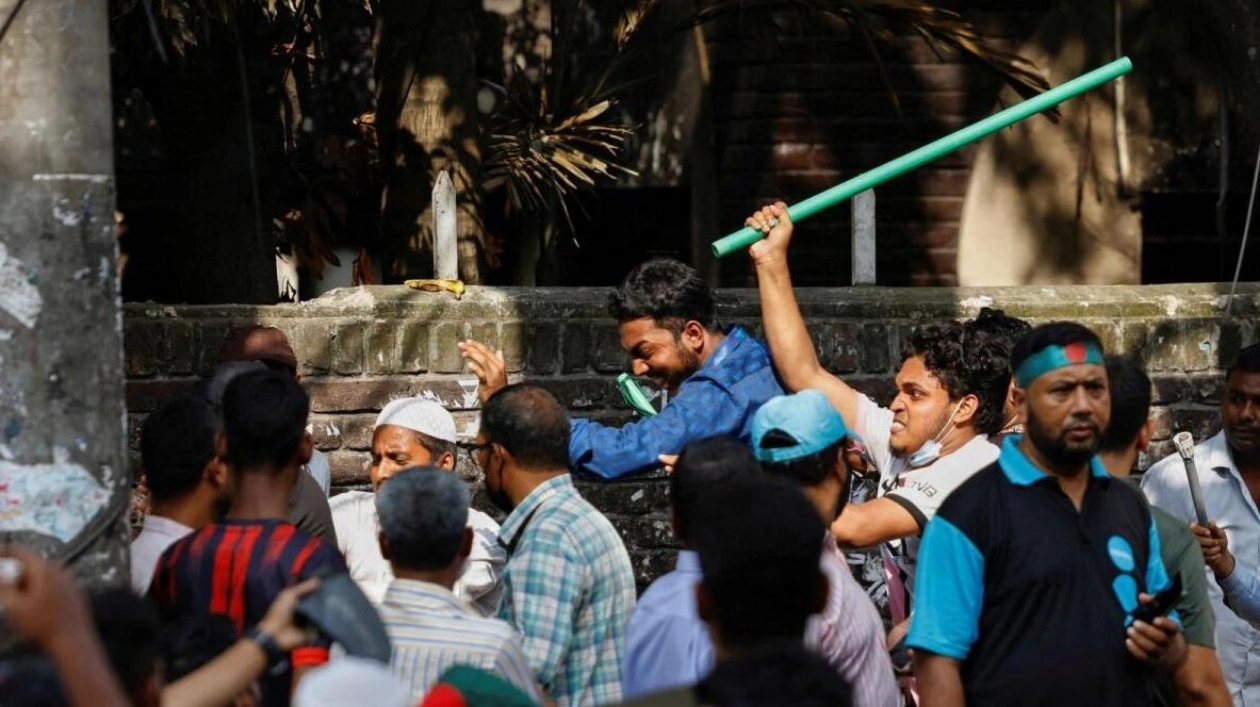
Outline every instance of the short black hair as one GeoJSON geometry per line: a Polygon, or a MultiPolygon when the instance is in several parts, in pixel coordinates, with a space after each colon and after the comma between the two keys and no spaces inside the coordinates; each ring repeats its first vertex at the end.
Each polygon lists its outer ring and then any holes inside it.
{"type": "Polygon", "coordinates": [[[700,558],[703,588],[710,597],[723,640],[732,646],[750,647],[774,640],[801,640],[809,618],[826,601],[820,558],[826,528],[816,509],[795,484],[763,475],[720,484],[706,493],[700,504],[692,531],[692,543],[700,558]]]}
{"type": "Polygon", "coordinates": [[[1003,310],[983,306],[974,319],[964,323],[970,330],[976,332],[983,332],[994,338],[1003,349],[1008,358],[1013,348],[1032,328],[1031,324],[1024,320],[1006,314],[1003,310]]]}
{"type": "Polygon", "coordinates": [[[141,464],[149,491],[154,501],[162,502],[181,498],[196,489],[200,483],[206,466],[216,455],[217,414],[213,406],[204,400],[190,395],[182,395],[164,403],[144,420],[140,438],[141,464]]]}
{"type": "Polygon", "coordinates": [[[221,614],[187,615],[166,627],[162,639],[162,652],[165,666],[164,677],[167,684],[176,681],[205,666],[234,645],[240,636],[234,620],[229,616],[221,614]]]}
{"type": "Polygon", "coordinates": [[[303,439],[309,411],[309,397],[292,377],[269,369],[245,373],[233,379],[224,391],[222,411],[227,461],[237,470],[255,467],[282,467],[293,459],[303,439]]]}
{"type": "MultiPolygon", "coordinates": [[[[781,462],[762,461],[761,466],[764,471],[806,486],[815,486],[826,480],[832,473],[837,463],[841,463],[841,454],[843,439],[816,453],[781,462]]],[[[762,437],[761,447],[765,449],[793,448],[800,444],[799,440],[788,432],[778,429],[771,429],[762,437]]]]}
{"type": "Polygon", "coordinates": [[[796,707],[846,707],[852,704],[852,688],[827,659],[806,648],[798,640],[770,643],[752,648],[730,659],[718,663],[710,674],[696,688],[698,702],[715,707],[742,707],[752,705],[792,705],[796,707]]]}
{"type": "Polygon", "coordinates": [[[406,469],[390,477],[377,492],[375,501],[379,531],[388,543],[390,564],[394,567],[420,571],[430,571],[450,567],[458,556],[466,536],[468,520],[469,493],[466,483],[454,474],[433,466],[420,466],[406,469]]]}
{"type": "Polygon", "coordinates": [[[127,693],[133,696],[157,670],[161,644],[161,621],[156,607],[127,588],[110,588],[95,592],[90,598],[90,605],[95,626],[112,668],[127,693]]]}
{"type": "Polygon", "coordinates": [[[454,458],[457,454],[458,448],[456,442],[436,438],[430,435],[414,430],[409,430],[412,434],[420,446],[426,450],[435,464],[444,455],[450,453],[454,458]]]}
{"type": "Polygon", "coordinates": [[[63,688],[60,676],[56,667],[48,657],[41,654],[25,654],[11,657],[0,662],[0,705],[18,707],[70,707],[70,702],[63,688]]]}
{"type": "Polygon", "coordinates": [[[481,416],[481,429],[487,442],[497,443],[509,452],[526,469],[550,470],[568,468],[568,454],[570,427],[568,414],[553,394],[541,386],[528,383],[518,383],[506,387],[496,392],[484,405],[481,416]]]}
{"type": "Polygon", "coordinates": [[[675,531],[680,541],[688,542],[691,534],[691,524],[696,512],[697,505],[714,484],[740,478],[753,478],[760,474],[760,468],[748,446],[729,436],[714,436],[691,442],[684,447],[675,464],[673,473],[669,477],[670,498],[675,517],[675,531]]]}
{"type": "Polygon", "coordinates": [[[1110,421],[1102,437],[1100,452],[1119,452],[1131,447],[1149,416],[1152,395],[1151,390],[1151,381],[1140,363],[1130,358],[1115,355],[1106,357],[1106,367],[1110,392],[1111,410],[1110,421]]]}
{"type": "Polygon", "coordinates": [[[1242,349],[1230,366],[1227,373],[1227,377],[1237,371],[1249,373],[1260,373],[1260,343],[1254,343],[1242,349]]]}
{"type": "Polygon", "coordinates": [[[1051,345],[1066,346],[1073,343],[1092,344],[1105,353],[1101,340],[1092,330],[1076,322],[1066,321],[1057,321],[1040,325],[1031,330],[1024,338],[1020,340],[1012,351],[1010,359],[1010,370],[1013,374],[1026,359],[1051,345]]]}
{"type": "Polygon", "coordinates": [[[649,317],[662,327],[679,334],[686,321],[695,320],[709,330],[716,325],[713,293],[707,284],[693,268],[674,259],[658,258],[641,263],[631,271],[610,297],[609,308],[611,316],[619,322],[649,317]]]}
{"type": "Polygon", "coordinates": [[[1000,338],[983,331],[976,330],[956,321],[948,320],[927,324],[915,329],[902,345],[901,363],[913,356],[922,356],[927,370],[939,381],[951,400],[958,400],[967,395],[975,395],[980,403],[974,418],[974,426],[981,434],[991,434],[999,432],[1005,420],[1005,405],[1010,378],[1008,354],[1000,338]]]}

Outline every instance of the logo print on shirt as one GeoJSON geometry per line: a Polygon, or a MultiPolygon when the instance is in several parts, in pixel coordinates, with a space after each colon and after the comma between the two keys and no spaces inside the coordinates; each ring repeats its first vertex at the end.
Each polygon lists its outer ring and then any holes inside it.
{"type": "Polygon", "coordinates": [[[1139,588],[1135,577],[1130,574],[1136,569],[1135,555],[1131,546],[1126,539],[1118,535],[1113,535],[1108,539],[1107,549],[1111,562],[1121,573],[1114,578],[1112,584],[1113,593],[1126,613],[1125,625],[1132,623],[1132,612],[1138,607],[1138,594],[1139,588]]]}

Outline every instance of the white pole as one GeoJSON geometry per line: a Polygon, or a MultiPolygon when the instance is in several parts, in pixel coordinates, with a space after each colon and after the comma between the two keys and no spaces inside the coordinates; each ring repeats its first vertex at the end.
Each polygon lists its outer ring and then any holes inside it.
{"type": "Polygon", "coordinates": [[[876,285],[876,270],[875,193],[873,189],[867,189],[854,196],[851,202],[851,233],[852,285],[876,285]]]}
{"type": "Polygon", "coordinates": [[[434,278],[442,280],[459,280],[458,265],[456,197],[454,186],[448,172],[443,170],[435,181],[432,193],[432,200],[434,224],[434,241],[433,246],[434,268],[434,278]]]}

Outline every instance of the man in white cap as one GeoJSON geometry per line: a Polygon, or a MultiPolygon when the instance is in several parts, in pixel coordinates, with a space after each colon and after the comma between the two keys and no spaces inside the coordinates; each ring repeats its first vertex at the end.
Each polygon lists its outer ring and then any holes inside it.
{"type": "MultiPolygon", "coordinates": [[[[435,466],[453,473],[457,451],[455,422],[449,412],[436,402],[413,397],[391,401],[381,412],[374,425],[370,479],[374,492],[395,473],[414,466],[435,466]]],[[[351,575],[373,603],[380,604],[393,577],[389,563],[382,556],[378,541],[379,527],[374,493],[351,491],[333,497],[330,502],[339,548],[345,557],[351,575]]],[[[469,508],[468,524],[475,534],[471,554],[454,588],[454,593],[485,616],[496,613],[501,587],[500,579],[507,555],[498,542],[499,525],[483,512],[469,508]]]]}
{"type": "Polygon", "coordinates": [[[312,671],[299,682],[294,694],[293,707],[331,707],[364,702],[365,696],[370,696],[368,702],[376,707],[408,707],[415,704],[410,689],[392,674],[388,666],[371,660],[347,656],[330,662],[312,671]]]}

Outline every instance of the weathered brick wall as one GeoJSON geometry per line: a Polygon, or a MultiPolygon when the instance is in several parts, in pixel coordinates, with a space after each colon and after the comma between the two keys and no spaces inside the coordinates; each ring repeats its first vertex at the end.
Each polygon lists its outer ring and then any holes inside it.
{"type": "MultiPolygon", "coordinates": [[[[336,488],[364,487],[372,423],[379,408],[396,396],[431,394],[454,412],[462,435],[474,436],[477,424],[475,379],[463,371],[455,342],[471,336],[504,349],[512,377],[527,378],[546,384],[574,414],[619,421],[631,416],[611,379],[626,366],[613,323],[604,312],[606,291],[591,289],[472,289],[463,300],[396,287],[373,287],[336,291],[303,304],[270,306],[167,306],[134,303],[126,308],[127,399],[133,442],[147,412],[211,367],[228,327],[259,323],[278,326],[288,332],[299,357],[303,382],[312,397],[312,421],[318,445],[329,456],[336,488]]],[[[1255,340],[1255,316],[1260,305],[1260,287],[1243,285],[1230,316],[1224,316],[1225,285],[1176,286],[953,289],[804,289],[798,293],[824,364],[879,400],[888,401],[900,342],[916,323],[944,317],[969,317],[986,304],[1035,321],[1069,318],[1082,321],[1099,333],[1109,348],[1141,355],[1156,384],[1157,455],[1170,452],[1173,429],[1190,429],[1198,438],[1215,431],[1222,370],[1243,344],[1255,340]]],[[[641,582],[668,568],[675,546],[669,526],[666,484],[658,477],[611,483],[582,483],[582,491],[614,521],[630,547],[641,582]]],[[[761,331],[755,290],[725,290],[719,294],[721,319],[761,331]]]]}
{"type": "MultiPolygon", "coordinates": [[[[797,16],[785,12],[781,28],[760,27],[738,17],[706,27],[712,70],[713,122],[723,225],[741,224],[751,209],[772,198],[798,201],[992,113],[1002,82],[980,65],[947,51],[939,55],[922,37],[912,34],[899,37],[896,46],[878,45],[888,82],[884,82],[863,37],[847,34],[843,26],[806,11],[797,16]],[[900,110],[890,101],[888,85],[897,91],[900,110]]],[[[877,189],[877,222],[879,226],[878,282],[882,285],[955,285],[959,223],[975,147],[958,151],[877,189]]],[[[849,281],[849,210],[840,205],[801,225],[791,254],[794,272],[802,285],[823,285],[849,281]]],[[[935,3],[959,11],[990,45],[1013,52],[1031,36],[1045,12],[1058,5],[1047,0],[958,2],[935,3]]],[[[722,261],[723,284],[752,284],[747,259],[736,257],[722,261]]]]}

